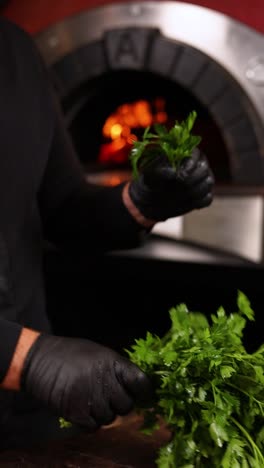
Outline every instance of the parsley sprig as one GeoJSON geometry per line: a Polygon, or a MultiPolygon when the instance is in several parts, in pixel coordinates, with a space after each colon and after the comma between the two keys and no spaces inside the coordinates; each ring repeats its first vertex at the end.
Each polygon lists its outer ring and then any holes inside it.
{"type": "Polygon", "coordinates": [[[200,467],[221,468],[264,468],[264,345],[255,352],[250,354],[246,351],[242,341],[244,328],[247,320],[254,320],[254,313],[246,296],[239,290],[237,300],[238,312],[227,314],[222,306],[211,317],[210,323],[206,316],[197,312],[189,312],[185,304],[181,304],[170,310],[171,328],[165,336],[160,337],[148,332],[145,339],[138,339],[127,351],[131,360],[150,376],[156,388],[156,401],[151,409],[141,409],[145,421],[142,430],[150,435],[159,426],[160,417],[171,430],[171,441],[161,448],[158,455],[157,466],[161,468],[196,468],[200,467]]]}
{"type": "Polygon", "coordinates": [[[190,156],[193,150],[201,141],[201,137],[196,135],[190,134],[197,116],[196,111],[192,111],[185,120],[180,123],[176,120],[174,125],[169,131],[164,125],[158,124],[154,124],[154,133],[150,131],[150,127],[146,127],[141,141],[134,141],[132,149],[130,153],[130,159],[132,166],[132,175],[134,178],[138,178],[139,168],[141,168],[158,156],[162,154],[166,156],[172,167],[176,169],[182,160],[184,158],[190,156]]]}

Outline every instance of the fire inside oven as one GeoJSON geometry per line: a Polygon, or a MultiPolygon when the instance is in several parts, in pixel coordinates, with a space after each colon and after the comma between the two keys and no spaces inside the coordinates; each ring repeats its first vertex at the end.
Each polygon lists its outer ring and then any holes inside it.
{"type": "Polygon", "coordinates": [[[164,125],[169,129],[178,121],[185,119],[191,110],[196,110],[198,115],[192,132],[201,136],[200,149],[206,154],[214,170],[216,180],[220,183],[228,183],[231,179],[231,174],[228,153],[220,131],[208,111],[188,90],[166,78],[151,73],[127,70],[108,73],[98,79],[91,81],[68,98],[65,104],[65,112],[69,122],[69,129],[76,149],[81,161],[87,169],[90,180],[106,185],[115,185],[128,178],[130,174],[130,163],[129,156],[134,141],[142,138],[145,129],[157,123],[164,125]]]}

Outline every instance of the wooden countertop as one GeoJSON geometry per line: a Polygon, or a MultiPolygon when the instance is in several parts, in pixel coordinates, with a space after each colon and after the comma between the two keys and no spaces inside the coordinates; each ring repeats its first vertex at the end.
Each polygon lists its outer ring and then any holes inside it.
{"type": "Polygon", "coordinates": [[[73,438],[58,441],[28,449],[9,451],[3,452],[0,456],[0,467],[7,468],[84,468],[88,467],[93,468],[155,468],[155,461],[159,447],[165,444],[169,440],[170,434],[164,427],[151,436],[146,436],[139,431],[142,421],[138,416],[132,414],[126,417],[117,419],[111,426],[105,427],[93,434],[82,434],[73,438]]]}

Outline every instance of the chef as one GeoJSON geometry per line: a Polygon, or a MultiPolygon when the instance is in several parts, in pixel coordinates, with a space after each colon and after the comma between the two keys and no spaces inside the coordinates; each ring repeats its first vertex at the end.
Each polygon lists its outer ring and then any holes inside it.
{"type": "MultiPolygon", "coordinates": [[[[58,436],[63,433],[58,424],[58,416],[92,432],[103,425],[111,423],[117,415],[125,415],[137,404],[144,404],[150,400],[153,391],[147,376],[136,366],[115,351],[87,339],[54,336],[46,309],[42,259],[44,239],[59,248],[90,243],[103,253],[109,250],[139,246],[157,222],[209,206],[212,201],[214,180],[205,156],[197,149],[183,161],[176,171],[162,158],[140,174],[139,179],[111,187],[91,185],[86,181],[84,172],[67,133],[46,69],[32,40],[24,31],[7,20],[0,18],[0,139],[1,143],[0,164],[0,449],[11,448],[58,436]]],[[[91,317],[96,311],[90,310],[91,317]]]]}

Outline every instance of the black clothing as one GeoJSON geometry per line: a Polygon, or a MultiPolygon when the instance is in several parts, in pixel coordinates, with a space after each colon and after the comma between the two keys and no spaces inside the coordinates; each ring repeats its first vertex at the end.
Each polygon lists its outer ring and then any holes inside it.
{"type": "MultiPolygon", "coordinates": [[[[0,166],[0,381],[6,374],[22,325],[41,331],[50,332],[50,325],[47,317],[42,266],[43,239],[61,246],[82,242],[102,251],[107,249],[132,247],[140,244],[142,231],[123,205],[121,198],[122,185],[113,188],[92,186],[85,181],[84,172],[75,154],[62,121],[59,106],[56,102],[48,79],[48,75],[32,40],[22,30],[5,19],[0,19],[0,139],[1,143],[0,166]]],[[[0,390],[0,425],[4,405],[6,413],[11,392],[0,390]]]]}

